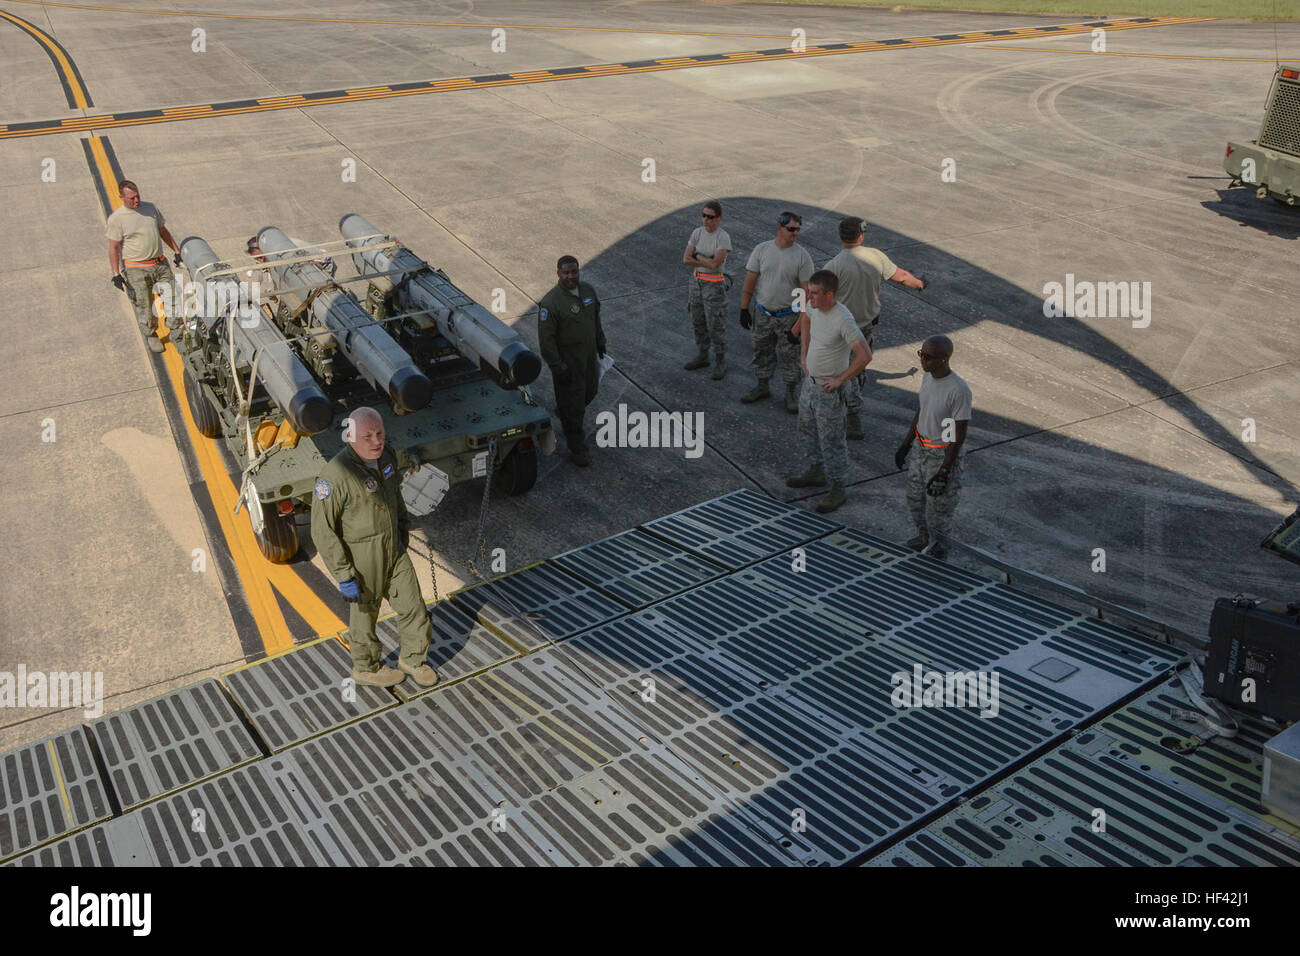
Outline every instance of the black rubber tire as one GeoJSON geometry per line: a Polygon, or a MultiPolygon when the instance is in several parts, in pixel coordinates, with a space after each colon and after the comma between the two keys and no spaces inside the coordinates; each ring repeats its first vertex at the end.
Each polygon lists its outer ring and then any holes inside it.
{"type": "Polygon", "coordinates": [[[184,387],[187,400],[198,431],[205,437],[214,438],[220,435],[222,430],[221,420],[216,410],[198,385],[193,380],[190,374],[187,370],[184,374],[184,387]]]}
{"type": "Polygon", "coordinates": [[[535,485],[538,471],[538,453],[535,447],[526,451],[517,446],[507,455],[493,480],[494,488],[498,488],[504,494],[510,496],[523,495],[535,485]]]}
{"type": "Polygon", "coordinates": [[[1300,208],[1300,205],[1292,205],[1282,199],[1275,197],[1271,197],[1274,202],[1283,207],[1289,209],[1295,209],[1300,208]]]}
{"type": "Polygon", "coordinates": [[[262,509],[264,528],[261,534],[255,533],[260,551],[267,560],[276,564],[283,564],[289,562],[297,555],[299,548],[299,539],[293,515],[281,516],[275,506],[263,504],[262,509]]]}

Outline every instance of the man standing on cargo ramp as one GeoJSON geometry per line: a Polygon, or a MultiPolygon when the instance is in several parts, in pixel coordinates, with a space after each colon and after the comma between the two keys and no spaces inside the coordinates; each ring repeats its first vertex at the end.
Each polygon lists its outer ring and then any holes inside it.
{"type": "Polygon", "coordinates": [[[327,464],[316,483],[311,518],[313,542],[350,606],[348,639],[353,662],[353,679],[359,684],[392,687],[409,675],[423,687],[437,683],[437,672],[425,662],[431,635],[431,624],[414,568],[407,553],[411,521],[401,492],[402,476],[394,452],[386,446],[383,420],[374,408],[360,407],[345,421],[347,446],[327,464]],[[400,641],[399,670],[379,665],[382,649],[374,630],[381,602],[386,596],[396,614],[400,641]]]}
{"type": "Polygon", "coordinates": [[[907,485],[907,502],[918,531],[917,536],[908,541],[908,546],[918,550],[925,548],[933,536],[937,539],[929,554],[938,559],[947,558],[946,537],[961,487],[964,457],[962,453],[972,409],[972,395],[968,384],[948,367],[954,346],[948,337],[940,335],[927,338],[918,353],[924,373],[919,395],[919,409],[913,420],[907,437],[896,452],[895,463],[900,470],[910,461],[907,485]],[[919,440],[920,448],[912,449],[913,440],[919,440]]]}

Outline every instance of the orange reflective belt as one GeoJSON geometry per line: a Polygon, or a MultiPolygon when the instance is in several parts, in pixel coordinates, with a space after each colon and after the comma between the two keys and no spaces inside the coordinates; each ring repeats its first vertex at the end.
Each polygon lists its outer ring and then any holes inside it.
{"type": "Polygon", "coordinates": [[[947,447],[948,443],[942,442],[937,442],[926,439],[917,432],[916,436],[918,440],[923,448],[943,448],[947,447]]]}
{"type": "Polygon", "coordinates": [[[694,275],[698,280],[709,282],[723,282],[725,279],[725,275],[721,274],[715,274],[703,273],[697,270],[694,275]]]}
{"type": "Polygon", "coordinates": [[[160,256],[149,260],[124,260],[125,266],[130,267],[148,267],[166,262],[166,256],[160,256]]]}

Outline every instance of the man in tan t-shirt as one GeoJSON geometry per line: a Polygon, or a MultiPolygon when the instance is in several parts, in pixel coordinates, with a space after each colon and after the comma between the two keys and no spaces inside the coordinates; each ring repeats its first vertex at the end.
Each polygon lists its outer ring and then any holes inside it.
{"type": "MultiPolygon", "coordinates": [[[[163,241],[175,252],[175,264],[181,263],[178,245],[166,227],[163,215],[153,204],[141,200],[138,186],[126,179],[119,184],[121,206],[110,215],[107,221],[107,238],[109,242],[109,261],[113,284],[131,298],[142,334],[151,352],[162,353],[163,345],[153,328],[152,314],[153,290],[156,283],[171,284],[174,280],[164,252],[163,241]]],[[[168,316],[169,322],[179,322],[178,316],[168,316]]]]}
{"type": "MultiPolygon", "coordinates": [[[[839,282],[838,301],[849,309],[867,341],[869,348],[874,348],[873,338],[881,310],[880,290],[885,279],[910,288],[922,290],[926,287],[925,279],[900,268],[881,250],[863,246],[864,220],[859,217],[846,217],[839,223],[839,235],[844,249],[823,267],[836,274],[839,282]]],[[[847,393],[847,438],[863,439],[863,431],[860,417],[861,392],[866,380],[865,373],[857,377],[856,386],[847,393]]]]}

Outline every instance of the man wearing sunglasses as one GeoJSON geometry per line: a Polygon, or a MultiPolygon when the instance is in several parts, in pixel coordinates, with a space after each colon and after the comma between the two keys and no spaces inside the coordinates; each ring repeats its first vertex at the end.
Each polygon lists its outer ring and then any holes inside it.
{"type": "Polygon", "coordinates": [[[779,365],[786,388],[785,403],[788,412],[799,412],[798,385],[801,377],[799,341],[789,332],[798,311],[794,308],[795,290],[802,289],[806,294],[814,266],[811,255],[795,241],[801,227],[801,216],[785,210],[779,216],[776,238],[756,245],[746,264],[747,273],[741,296],[740,323],[743,329],[752,329],[754,354],[753,364],[757,373],[758,385],[740,399],[748,404],[770,396],[769,382],[779,365]],[[756,318],[750,311],[751,300],[759,312],[756,318]]]}
{"type": "Polygon", "coordinates": [[[908,464],[907,502],[918,531],[917,535],[907,545],[918,551],[935,541],[929,553],[938,560],[948,557],[945,539],[958,499],[963,471],[962,451],[972,410],[972,393],[966,382],[948,367],[954,346],[947,336],[937,335],[926,339],[918,353],[924,374],[920,390],[918,411],[913,420],[907,437],[896,452],[895,463],[899,469],[908,464]],[[914,439],[921,446],[913,450],[914,439]]]}
{"type": "MultiPolygon", "coordinates": [[[[837,275],[839,282],[838,300],[851,311],[870,348],[874,348],[874,336],[881,310],[880,290],[885,279],[913,289],[922,290],[926,289],[926,280],[896,266],[883,251],[863,245],[865,226],[861,217],[846,217],[839,223],[839,235],[843,249],[823,267],[837,275]]],[[[848,397],[847,438],[861,440],[864,436],[860,415],[862,400],[861,393],[867,381],[864,374],[859,376],[848,397]]]]}
{"type": "Polygon", "coordinates": [[[685,364],[686,371],[708,367],[710,341],[714,351],[713,380],[721,380],[725,374],[726,340],[725,336],[726,282],[722,267],[732,246],[728,233],[719,226],[723,209],[718,201],[710,201],[704,205],[702,213],[703,224],[692,232],[682,261],[694,269],[689,282],[688,309],[692,317],[698,356],[685,364]]]}

